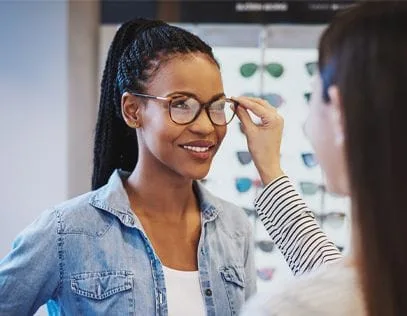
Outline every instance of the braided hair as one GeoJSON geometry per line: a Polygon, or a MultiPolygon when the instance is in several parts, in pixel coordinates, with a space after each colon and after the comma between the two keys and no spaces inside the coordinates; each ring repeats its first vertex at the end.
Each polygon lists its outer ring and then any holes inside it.
{"type": "Polygon", "coordinates": [[[125,23],[118,29],[109,50],[102,78],[98,117],[95,132],[92,189],[96,189],[106,184],[110,176],[115,169],[120,169],[131,171],[135,168],[138,158],[137,136],[134,130],[126,125],[121,113],[121,95],[128,90],[136,91],[142,93],[148,81],[164,62],[177,54],[185,54],[197,52],[205,54],[218,65],[213,55],[212,48],[196,36],[185,30],[158,20],[136,19],[125,23]]]}

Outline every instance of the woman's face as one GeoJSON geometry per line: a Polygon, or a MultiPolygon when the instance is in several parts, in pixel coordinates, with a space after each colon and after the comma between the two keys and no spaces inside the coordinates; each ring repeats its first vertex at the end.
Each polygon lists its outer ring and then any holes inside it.
{"type": "MultiPolygon", "coordinates": [[[[168,102],[152,99],[144,99],[145,105],[141,106],[141,125],[138,129],[138,138],[140,151],[139,156],[139,163],[144,163],[160,172],[167,171],[189,179],[201,179],[207,175],[213,158],[219,147],[226,133],[226,126],[217,126],[212,124],[205,110],[202,110],[196,120],[186,125],[178,125],[171,120],[168,108],[168,102]]],[[[210,102],[220,98],[224,98],[223,86],[219,69],[216,64],[205,55],[200,53],[177,56],[164,63],[154,75],[146,88],[145,94],[164,97],[177,97],[188,96],[197,100],[201,104],[210,102]]]]}
{"type": "Polygon", "coordinates": [[[327,188],[330,192],[342,195],[349,195],[347,171],[346,169],[342,118],[342,107],[340,103],[339,90],[335,87],[331,87],[329,91],[330,99],[329,103],[324,102],[322,95],[322,82],[318,73],[313,80],[312,94],[310,101],[310,110],[304,126],[304,130],[312,145],[320,165],[325,175],[327,188]]]}

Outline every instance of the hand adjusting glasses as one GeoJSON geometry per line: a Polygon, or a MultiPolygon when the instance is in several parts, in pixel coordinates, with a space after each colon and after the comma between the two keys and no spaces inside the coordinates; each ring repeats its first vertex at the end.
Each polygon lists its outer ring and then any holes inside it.
{"type": "Polygon", "coordinates": [[[171,120],[175,123],[181,125],[186,125],[192,123],[200,114],[204,108],[210,120],[214,125],[223,126],[231,122],[235,114],[235,110],[238,105],[238,102],[228,98],[221,97],[208,103],[202,104],[197,100],[191,96],[181,95],[166,97],[161,97],[137,93],[132,91],[127,91],[133,95],[139,97],[154,99],[167,102],[168,109],[171,120]]]}

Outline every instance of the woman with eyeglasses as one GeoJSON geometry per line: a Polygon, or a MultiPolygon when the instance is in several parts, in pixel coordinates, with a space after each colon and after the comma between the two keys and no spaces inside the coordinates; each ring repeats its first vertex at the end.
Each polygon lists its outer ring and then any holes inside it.
{"type": "MultiPolygon", "coordinates": [[[[0,263],[0,315],[31,315],[43,304],[47,303],[53,314],[76,315],[237,315],[245,300],[256,291],[256,276],[253,253],[254,245],[249,221],[243,209],[212,195],[197,180],[206,177],[212,161],[226,133],[226,126],[234,115],[239,102],[225,97],[219,67],[210,47],[193,34],[163,22],[137,19],[124,24],[118,29],[109,51],[102,80],[98,119],[96,128],[92,185],[93,191],[58,205],[45,212],[16,238],[13,249],[0,263]]],[[[323,262],[323,258],[309,262],[307,253],[295,247],[284,254],[294,267],[312,267],[323,262]]]]}
{"type": "MultiPolygon", "coordinates": [[[[285,286],[255,298],[245,307],[243,315],[363,315],[394,316],[407,315],[407,249],[405,245],[407,214],[405,209],[407,204],[407,144],[405,134],[405,120],[407,113],[407,4],[403,2],[365,2],[340,13],[323,33],[319,46],[319,70],[314,83],[309,115],[305,125],[305,131],[313,146],[320,164],[326,176],[328,191],[351,197],[353,250],[349,257],[321,269],[305,277],[294,280],[285,286]]],[[[254,157],[265,183],[269,183],[259,200],[257,206],[264,224],[277,223],[276,217],[294,216],[288,206],[272,206],[297,195],[285,176],[275,176],[279,171],[279,160],[274,147],[270,146],[254,157]]],[[[241,99],[238,114],[244,125],[252,151],[261,150],[260,141],[267,145],[270,138],[275,142],[280,140],[280,118],[274,109],[269,108],[262,103],[241,99]],[[251,110],[262,118],[263,123],[259,126],[254,125],[243,108],[251,110]]],[[[297,230],[303,225],[285,228],[297,230]]],[[[281,228],[268,231],[273,234],[281,228]]]]}

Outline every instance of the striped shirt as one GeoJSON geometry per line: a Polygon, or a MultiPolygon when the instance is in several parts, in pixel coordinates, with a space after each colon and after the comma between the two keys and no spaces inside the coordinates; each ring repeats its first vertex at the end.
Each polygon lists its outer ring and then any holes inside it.
{"type": "Polygon", "coordinates": [[[298,275],[314,270],[323,264],[335,262],[343,257],[333,242],[329,240],[318,224],[313,214],[306,205],[289,180],[287,176],[281,176],[266,186],[262,192],[255,200],[255,207],[260,219],[271,237],[285,258],[294,275],[298,275]]]}

